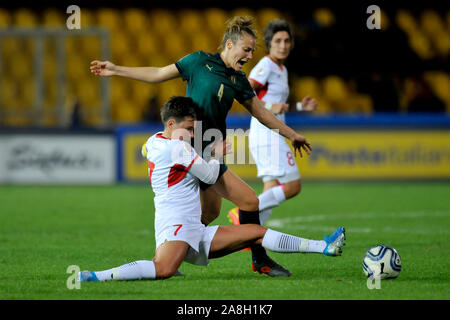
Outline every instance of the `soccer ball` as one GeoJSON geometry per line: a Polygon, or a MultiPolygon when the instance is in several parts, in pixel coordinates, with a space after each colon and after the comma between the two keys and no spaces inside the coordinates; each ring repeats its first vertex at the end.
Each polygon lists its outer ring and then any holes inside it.
{"type": "Polygon", "coordinates": [[[401,259],[397,251],[393,248],[387,245],[376,245],[368,250],[364,256],[362,266],[363,266],[363,270],[367,277],[378,277],[381,279],[396,278],[399,274],[401,270],[401,259]]]}

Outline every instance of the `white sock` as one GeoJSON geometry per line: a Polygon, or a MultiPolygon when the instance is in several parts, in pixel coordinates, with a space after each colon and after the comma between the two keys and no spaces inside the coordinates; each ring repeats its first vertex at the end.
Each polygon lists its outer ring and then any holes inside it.
{"type": "Polygon", "coordinates": [[[156,279],[156,273],[155,266],[153,261],[145,260],[139,260],[114,268],[102,271],[96,271],[95,273],[97,277],[100,281],[113,280],[129,280],[152,279],[156,279]]]}
{"type": "Polygon", "coordinates": [[[270,216],[272,212],[272,208],[268,209],[265,210],[261,211],[260,212],[259,217],[260,223],[261,225],[265,225],[264,224],[270,216]]]}
{"type": "Polygon", "coordinates": [[[287,253],[304,252],[311,252],[322,253],[326,246],[326,242],[323,240],[321,241],[306,239],[283,233],[269,229],[267,229],[266,233],[262,241],[262,246],[265,248],[275,252],[287,253]]]}
{"type": "Polygon", "coordinates": [[[272,212],[272,208],[278,206],[286,200],[284,192],[284,186],[280,185],[269,189],[259,195],[258,200],[259,198],[260,221],[261,225],[263,225],[265,221],[269,218],[272,212]]]}

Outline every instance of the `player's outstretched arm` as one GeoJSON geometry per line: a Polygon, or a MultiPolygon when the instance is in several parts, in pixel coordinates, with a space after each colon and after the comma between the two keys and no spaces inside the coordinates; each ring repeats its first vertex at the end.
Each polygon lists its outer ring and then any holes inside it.
{"type": "MultiPolygon", "coordinates": [[[[220,163],[217,159],[213,158],[210,160],[208,162],[201,157],[197,154],[194,161],[192,166],[190,168],[190,173],[192,174],[205,183],[210,184],[214,184],[217,180],[219,173],[220,163]]],[[[212,149],[212,156],[220,158],[227,154],[231,153],[231,145],[226,139],[225,141],[215,142],[215,145],[212,149]]],[[[192,152],[196,152],[193,149],[192,152]]]]}
{"type": "Polygon", "coordinates": [[[94,75],[103,76],[120,76],[128,78],[147,82],[152,83],[158,83],[173,79],[180,76],[180,74],[174,63],[170,65],[163,67],[134,67],[118,66],[109,61],[105,61],[93,60],[90,66],[90,70],[94,75]]]}
{"type": "Polygon", "coordinates": [[[265,108],[265,104],[256,96],[244,102],[244,107],[256,118],[263,124],[270,129],[279,130],[279,134],[289,139],[294,149],[295,154],[298,150],[301,157],[303,156],[302,151],[303,150],[309,155],[312,149],[310,143],[306,139],[306,138],[299,134],[279,120],[268,110],[265,108]]]}

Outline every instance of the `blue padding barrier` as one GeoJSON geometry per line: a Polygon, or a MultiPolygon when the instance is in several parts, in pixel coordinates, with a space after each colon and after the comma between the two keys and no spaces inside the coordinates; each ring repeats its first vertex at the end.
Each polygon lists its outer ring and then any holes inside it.
{"type": "MultiPolygon", "coordinates": [[[[413,128],[436,129],[450,128],[450,115],[444,114],[429,113],[417,114],[401,114],[387,113],[372,115],[329,115],[325,116],[311,115],[304,113],[286,113],[286,124],[294,129],[311,128],[331,128],[335,129],[341,127],[349,128],[349,127],[362,129],[373,128],[413,128]]],[[[251,116],[243,113],[242,115],[229,115],[227,118],[227,128],[249,128],[251,116]]]]}

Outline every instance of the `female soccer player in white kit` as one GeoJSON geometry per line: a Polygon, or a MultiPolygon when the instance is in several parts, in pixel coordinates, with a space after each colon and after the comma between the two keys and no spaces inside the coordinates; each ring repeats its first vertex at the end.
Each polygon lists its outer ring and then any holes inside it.
{"type": "MultiPolygon", "coordinates": [[[[256,224],[217,226],[205,226],[201,221],[200,181],[211,184],[215,182],[219,175],[219,161],[212,159],[208,162],[201,158],[186,140],[194,136],[195,105],[192,99],[187,97],[172,97],[163,107],[161,117],[164,123],[164,131],[151,136],[143,147],[143,153],[149,162],[149,178],[154,192],[155,216],[155,229],[156,251],[153,260],[139,260],[117,267],[101,271],[84,271],[79,273],[79,281],[133,280],[144,279],[161,279],[173,276],[183,261],[198,265],[207,265],[210,258],[217,258],[242,249],[252,244],[259,244],[272,251],[289,253],[302,252],[314,252],[332,256],[341,256],[345,238],[345,230],[341,226],[331,235],[320,241],[301,238],[272,230],[256,224]]],[[[223,147],[215,149],[219,154],[224,154],[223,147]]]]}
{"type": "MultiPolygon", "coordinates": [[[[301,178],[296,161],[291,149],[284,138],[275,131],[271,130],[259,122],[256,118],[252,117],[250,126],[249,143],[249,148],[257,167],[257,176],[263,180],[264,186],[263,192],[259,197],[260,221],[262,225],[271,214],[272,208],[278,206],[284,201],[297,195],[301,189],[301,178]]],[[[292,31],[290,26],[285,20],[277,19],[269,23],[264,31],[264,40],[269,54],[262,58],[252,70],[249,76],[249,80],[259,99],[266,102],[265,107],[272,111],[281,122],[285,123],[285,113],[288,109],[287,99],[289,95],[288,72],[284,64],[293,47],[292,31]]],[[[316,100],[306,96],[300,105],[302,110],[309,111],[315,110],[317,106],[316,100]]],[[[238,209],[234,208],[229,212],[229,216],[234,224],[239,224],[238,209]]]]}

